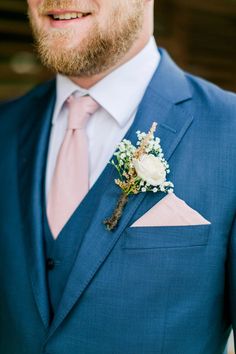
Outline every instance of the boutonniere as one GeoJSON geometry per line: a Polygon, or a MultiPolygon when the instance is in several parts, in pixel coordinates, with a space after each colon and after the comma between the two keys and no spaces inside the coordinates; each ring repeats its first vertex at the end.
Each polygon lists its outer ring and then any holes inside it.
{"type": "Polygon", "coordinates": [[[112,216],[104,221],[104,223],[109,231],[114,230],[118,223],[122,215],[130,195],[135,195],[140,193],[151,192],[155,193],[160,192],[169,193],[173,192],[174,184],[167,180],[167,176],[170,172],[169,166],[164,156],[159,137],[153,137],[158,124],[154,122],[149,132],[147,133],[138,131],[136,132],[138,140],[135,147],[129,140],[124,139],[119,143],[118,148],[114,155],[114,158],[110,162],[117,170],[119,178],[115,179],[115,183],[119,186],[122,192],[112,216]]]}

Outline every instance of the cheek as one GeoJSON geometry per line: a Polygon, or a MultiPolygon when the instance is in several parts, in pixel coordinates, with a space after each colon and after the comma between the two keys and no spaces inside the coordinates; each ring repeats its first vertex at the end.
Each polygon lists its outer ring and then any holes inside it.
{"type": "Polygon", "coordinates": [[[100,28],[105,29],[108,27],[109,27],[115,22],[116,18],[116,14],[117,12],[116,7],[118,7],[113,4],[113,1],[111,1],[109,0],[109,2],[107,4],[100,8],[99,14],[98,15],[96,19],[99,24],[100,28]]]}
{"type": "Polygon", "coordinates": [[[27,0],[28,6],[32,9],[33,9],[39,6],[40,4],[41,2],[42,4],[42,0],[27,0]]]}
{"type": "Polygon", "coordinates": [[[28,7],[31,13],[35,15],[36,14],[38,14],[38,10],[43,1],[44,0],[30,0],[26,1],[28,2],[28,7]]]}

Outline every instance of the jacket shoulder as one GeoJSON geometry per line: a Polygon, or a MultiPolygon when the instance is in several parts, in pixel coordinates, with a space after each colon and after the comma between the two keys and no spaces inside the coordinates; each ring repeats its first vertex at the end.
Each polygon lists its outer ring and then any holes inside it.
{"type": "Polygon", "coordinates": [[[225,119],[231,119],[236,123],[236,94],[232,92],[225,90],[214,84],[208,81],[196,76],[192,75],[188,73],[185,73],[186,78],[190,87],[192,94],[193,102],[195,102],[196,108],[201,112],[209,113],[209,119],[212,115],[215,118],[223,115],[225,119]]]}
{"type": "MultiPolygon", "coordinates": [[[[236,129],[236,94],[225,90],[203,79],[186,73],[186,77],[192,93],[192,98],[188,103],[187,101],[185,107],[194,118],[192,126],[192,131],[196,139],[203,144],[206,144],[206,151],[211,152],[212,160],[214,160],[216,156],[224,156],[224,161],[230,160],[235,169],[236,167],[236,147],[235,143],[236,129]]],[[[223,161],[221,161],[223,167],[223,161]]]]}

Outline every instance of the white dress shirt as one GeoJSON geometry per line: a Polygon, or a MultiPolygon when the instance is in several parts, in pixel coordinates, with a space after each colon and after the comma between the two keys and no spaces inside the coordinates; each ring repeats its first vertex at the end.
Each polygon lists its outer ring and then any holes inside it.
{"type": "Polygon", "coordinates": [[[66,100],[72,93],[76,92],[76,95],[83,95],[88,94],[99,103],[100,107],[96,113],[90,118],[87,127],[87,132],[89,143],[89,150],[90,188],[95,182],[111,158],[116,149],[118,144],[124,136],[133,122],[140,102],[152,77],[160,62],[160,57],[154,37],[151,37],[147,45],[133,58],[112,72],[88,90],[83,89],[66,77],[61,75],[57,75],[56,88],[56,102],[52,122],[52,127],[50,137],[46,173],[46,197],[47,197],[52,179],[58,153],[66,132],[68,109],[64,104],[66,100]]]}

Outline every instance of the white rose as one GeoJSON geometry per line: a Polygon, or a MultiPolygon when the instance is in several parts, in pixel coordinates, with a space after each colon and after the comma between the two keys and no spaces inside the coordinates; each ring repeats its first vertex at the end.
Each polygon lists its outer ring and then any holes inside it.
{"type": "Polygon", "coordinates": [[[150,184],[150,185],[155,186],[161,185],[166,179],[166,174],[165,167],[162,162],[159,158],[151,154],[145,154],[140,158],[142,159],[135,159],[133,160],[133,164],[138,176],[143,180],[150,184]]]}

